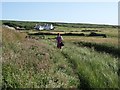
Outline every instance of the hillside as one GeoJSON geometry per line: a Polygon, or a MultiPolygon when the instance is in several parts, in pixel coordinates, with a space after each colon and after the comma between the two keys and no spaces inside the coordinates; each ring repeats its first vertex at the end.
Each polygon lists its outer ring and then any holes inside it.
{"type": "Polygon", "coordinates": [[[38,22],[24,21],[16,21],[6,20],[2,20],[2,24],[5,25],[7,25],[13,27],[17,27],[18,26],[22,28],[26,28],[28,30],[33,29],[36,24],[38,24],[42,25],[47,23],[48,24],[52,24],[56,27],[62,27],[77,28],[118,28],[118,26],[116,25],[106,25],[102,24],[104,25],[100,24],[102,25],[98,24],[92,24],[78,23],[68,23],[54,22],[38,22]]]}
{"type": "MultiPolygon", "coordinates": [[[[7,28],[3,28],[2,30],[3,44],[3,58],[2,75],[3,75],[2,79],[3,81],[2,88],[77,88],[81,89],[88,88],[119,88],[118,81],[118,73],[117,75],[118,67],[118,57],[115,57],[115,56],[105,52],[99,52],[94,49],[94,46],[93,48],[89,48],[85,46],[78,43],[73,43],[70,39],[69,37],[64,37],[65,39],[65,45],[63,49],[61,50],[57,49],[55,39],[41,38],[37,36],[38,37],[32,38],[25,38],[27,35],[27,33],[23,32],[22,33],[16,30],[12,30],[7,28]]],[[[105,40],[107,39],[103,39],[101,40],[105,40]]]]}
{"type": "Polygon", "coordinates": [[[3,28],[3,70],[3,86],[4,88],[8,87],[8,88],[12,87],[17,88],[39,88],[51,88],[56,87],[54,88],[61,87],[69,87],[73,88],[78,86],[79,85],[79,81],[78,77],[70,66],[70,64],[62,54],[54,47],[50,45],[46,41],[39,39],[41,40],[27,39],[25,38],[26,34],[17,32],[15,30],[11,30],[6,28],[3,28]]]}

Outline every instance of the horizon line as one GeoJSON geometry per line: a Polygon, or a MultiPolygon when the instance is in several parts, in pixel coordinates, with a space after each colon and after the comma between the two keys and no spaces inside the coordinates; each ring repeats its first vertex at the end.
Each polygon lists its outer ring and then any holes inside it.
{"type": "Polygon", "coordinates": [[[73,24],[71,23],[78,24],[93,24],[106,25],[111,25],[120,26],[118,24],[114,24],[102,23],[98,23],[86,22],[75,22],[63,21],[47,21],[43,20],[45,21],[35,20],[21,20],[9,19],[2,19],[1,21],[5,20],[8,21],[18,21],[31,22],[45,22],[58,23],[69,23],[73,24]]]}

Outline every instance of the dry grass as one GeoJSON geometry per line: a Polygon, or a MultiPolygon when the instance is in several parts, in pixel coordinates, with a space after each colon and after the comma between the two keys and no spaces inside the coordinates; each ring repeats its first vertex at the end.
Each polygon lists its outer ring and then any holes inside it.
{"type": "Polygon", "coordinates": [[[64,40],[67,41],[79,41],[88,42],[101,43],[105,43],[115,45],[117,46],[118,44],[118,39],[116,38],[106,38],[92,37],[64,37],[64,40]]]}
{"type": "Polygon", "coordinates": [[[118,39],[118,28],[107,28],[105,29],[100,29],[102,33],[104,33],[108,35],[110,37],[117,37],[118,39]]]}

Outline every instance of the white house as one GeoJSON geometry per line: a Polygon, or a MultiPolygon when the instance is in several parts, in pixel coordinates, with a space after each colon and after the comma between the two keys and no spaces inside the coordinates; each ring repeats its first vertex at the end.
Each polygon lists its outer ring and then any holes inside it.
{"type": "Polygon", "coordinates": [[[54,28],[55,27],[51,24],[47,24],[41,25],[36,24],[36,26],[34,28],[37,30],[53,30],[54,28]]]}

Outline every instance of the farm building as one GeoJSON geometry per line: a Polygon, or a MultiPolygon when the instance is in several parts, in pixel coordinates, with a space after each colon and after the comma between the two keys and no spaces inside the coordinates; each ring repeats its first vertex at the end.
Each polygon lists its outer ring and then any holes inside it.
{"type": "Polygon", "coordinates": [[[37,30],[53,30],[54,28],[55,27],[51,24],[47,24],[41,25],[36,24],[34,28],[37,30]]]}

